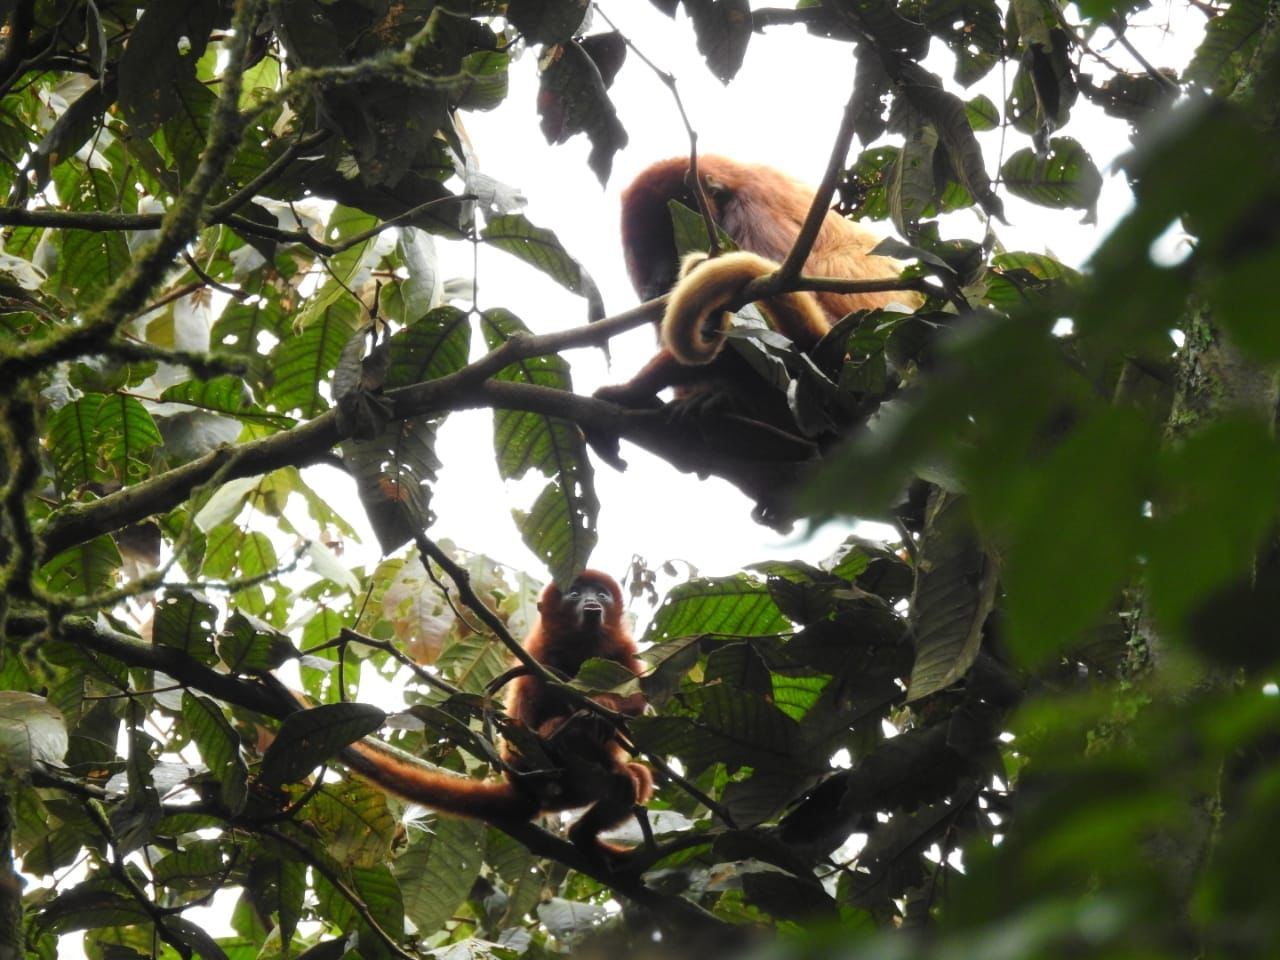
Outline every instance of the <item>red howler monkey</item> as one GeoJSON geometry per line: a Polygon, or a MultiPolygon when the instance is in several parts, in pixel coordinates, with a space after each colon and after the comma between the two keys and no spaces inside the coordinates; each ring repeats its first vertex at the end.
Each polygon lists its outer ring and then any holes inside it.
{"type": "MultiPolygon", "coordinates": [[[[562,774],[550,780],[521,776],[532,772],[532,765],[509,743],[503,746],[508,770],[504,781],[484,781],[422,769],[368,743],[358,743],[342,751],[343,762],[387,791],[442,812],[480,819],[499,825],[526,821],[539,813],[588,808],[569,830],[570,841],[591,852],[617,849],[596,839],[599,833],[624,823],[638,803],[647,802],[654,782],[646,766],[628,761],[614,730],[603,718],[587,714],[563,693],[527,673],[512,681],[507,698],[507,714],[542,740],[548,754],[565,767],[562,774]]],[[[611,659],[637,675],[641,670],[633,640],[622,622],[622,593],[615,579],[601,572],[586,570],[564,592],[553,583],[544,588],[538,603],[539,617],[523,644],[532,657],[555,673],[571,679],[589,658],[611,659]]],[[[640,714],[646,705],[642,695],[601,695],[596,702],[630,717],[640,714]]]]}
{"type": "MultiPolygon", "coordinates": [[[[628,271],[638,295],[647,300],[672,290],[661,325],[662,348],[636,376],[626,383],[601,388],[596,396],[629,405],[652,403],[657,391],[674,386],[681,397],[698,389],[747,395],[760,392],[761,381],[733,351],[720,353],[729,316],[718,309],[738,297],[748,281],[774,271],[793,245],[813,199],[813,191],[768,166],[742,163],[715,155],[699,157],[698,170],[713,219],[741,250],[712,259],[694,253],[679,262],[668,205],[672,199],[697,207],[687,180],[690,166],[686,157],[663,160],[645,169],[622,194],[621,233],[628,271]],[[707,323],[719,311],[723,315],[707,323]]],[[[801,292],[782,295],[760,305],[771,323],[802,351],[810,352],[835,321],[852,311],[878,308],[893,303],[917,306],[918,295],[905,291],[854,294],[801,292]]],[[[828,211],[803,269],[807,274],[852,279],[885,279],[898,277],[901,265],[891,258],[869,255],[880,238],[859,224],[828,211]]]]}

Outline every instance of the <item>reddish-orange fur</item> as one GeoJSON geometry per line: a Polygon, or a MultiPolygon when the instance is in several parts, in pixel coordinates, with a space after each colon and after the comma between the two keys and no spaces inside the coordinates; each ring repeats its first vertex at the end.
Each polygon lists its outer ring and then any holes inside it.
{"type": "MultiPolygon", "coordinates": [[[[388,791],[438,810],[500,824],[527,820],[539,813],[590,807],[570,829],[570,839],[580,845],[613,849],[597,840],[598,833],[623,823],[652,793],[652,779],[647,767],[629,761],[611,726],[533,675],[523,675],[511,682],[506,707],[510,717],[543,739],[550,755],[569,761],[565,774],[547,783],[521,780],[532,768],[510,743],[503,750],[511,771],[505,781],[479,781],[409,765],[372,745],[358,744],[343,754],[351,766],[388,791]]],[[[572,678],[588,658],[612,659],[637,675],[641,670],[634,642],[622,620],[622,593],[617,581],[600,571],[585,570],[565,592],[552,583],[545,588],[538,603],[539,618],[522,644],[534,659],[562,677],[572,678]],[[595,607],[585,594],[599,595],[595,607]]],[[[646,705],[642,695],[625,696],[600,695],[598,703],[629,716],[639,715],[646,705]]]]}
{"type": "MultiPolygon", "coordinates": [[[[783,260],[793,244],[812,202],[813,191],[772,168],[712,155],[699,158],[698,168],[712,217],[738,247],[774,263],[783,260]]],[[[680,266],[667,203],[673,199],[696,208],[692,191],[686,183],[689,167],[687,157],[659,161],[644,170],[622,194],[621,234],[628,271],[638,294],[645,300],[665,293],[678,283],[680,266]]],[[[597,395],[626,404],[649,401],[663,388],[676,387],[678,395],[711,383],[711,390],[759,391],[760,383],[740,364],[735,368],[723,353],[710,367],[689,367],[664,347],[630,382],[604,388],[597,395]]],[[[890,258],[869,255],[879,239],[873,232],[832,212],[827,212],[803,269],[806,274],[853,279],[897,278],[901,264],[890,258]]],[[[770,320],[804,352],[812,349],[835,321],[852,311],[879,308],[895,302],[914,307],[919,299],[913,292],[889,292],[856,294],[822,293],[796,295],[816,305],[816,309],[793,309],[782,303],[772,310],[763,305],[770,320]]],[[[673,316],[670,310],[663,321],[664,342],[696,341],[699,331],[670,328],[702,324],[701,315],[685,310],[673,316]]],[[[716,289],[703,272],[716,270],[716,260],[709,260],[680,280],[680,287],[699,283],[716,289]]]]}

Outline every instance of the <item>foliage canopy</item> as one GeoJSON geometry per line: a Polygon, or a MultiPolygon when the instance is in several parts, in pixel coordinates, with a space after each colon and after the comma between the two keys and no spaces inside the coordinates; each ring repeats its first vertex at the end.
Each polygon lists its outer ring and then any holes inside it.
{"type": "MultiPolygon", "coordinates": [[[[0,884],[0,956],[57,956],[59,937],[80,936],[90,957],[538,956],[561,950],[760,950],[799,956],[1275,956],[1280,889],[1265,855],[1277,847],[1280,578],[1279,328],[1270,314],[1276,270],[1280,6],[1273,0],[1196,3],[1167,14],[1208,24],[1194,59],[1173,69],[1147,64],[1125,27],[1165,8],[1134,2],[833,0],[751,10],[746,0],[653,0],[692,33],[714,76],[731,83],[757,30],[790,28],[855,51],[858,71],[826,185],[847,215],[891,221],[923,308],[848,317],[809,359],[766,336],[733,341],[792,398],[798,435],[781,438],[712,408],[691,419],[575,395],[565,353],[648,321],[653,307],[606,319],[597,285],[551,230],[520,213],[519,192],[476,168],[459,117],[506,104],[509,71],[538,67],[540,124],[549,143],[586,135],[591,171],[604,181],[628,133],[608,91],[619,69],[647,69],[586,0],[9,0],[0,70],[0,441],[0,850],[5,851],[0,884]],[[409,682],[391,740],[425,762],[481,777],[495,767],[493,687],[532,616],[527,578],[427,537],[439,471],[435,429],[452,411],[492,407],[498,473],[544,480],[514,521],[553,577],[565,582],[589,561],[599,511],[590,452],[627,438],[685,470],[722,474],[774,511],[895,519],[901,543],[850,541],[824,565],[773,561],[675,586],[644,631],[648,713],[628,733],[661,782],[634,851],[611,869],[538,824],[505,831],[413,811],[329,764],[340,748],[385,726],[377,684],[409,682]],[[1134,150],[1122,162],[1136,203],[1082,271],[999,242],[1008,198],[1091,217],[1103,179],[1072,119],[1090,107],[1130,123],[1134,150]],[[582,300],[590,325],[532,335],[513,302],[479,312],[440,275],[435,243],[484,243],[536,267],[582,300]],[[384,556],[367,570],[340,558],[355,505],[327,503],[303,468],[341,458],[384,556]],[[211,935],[192,916],[222,890],[233,934],[211,935]],[[1186,257],[1171,266],[1150,253],[1171,227],[1187,233],[1186,257]],[[953,237],[953,212],[974,211],[988,227],[981,241],[953,237]],[[272,673],[285,667],[320,706],[302,712],[272,673]],[[1105,50],[1124,48],[1141,68],[1120,71],[1105,50]],[[1001,103],[971,88],[1003,74],[1001,103]]],[[[587,694],[619,683],[597,662],[573,682],[587,694]]]]}

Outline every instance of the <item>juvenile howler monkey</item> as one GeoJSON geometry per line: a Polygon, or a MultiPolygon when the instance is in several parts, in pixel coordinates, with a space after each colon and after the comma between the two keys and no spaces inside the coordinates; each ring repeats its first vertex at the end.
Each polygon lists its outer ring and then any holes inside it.
{"type": "MultiPolygon", "coordinates": [[[[647,767],[629,760],[611,725],[574,704],[568,697],[531,674],[514,679],[507,696],[507,713],[543,741],[547,754],[563,766],[562,774],[550,779],[530,775],[534,766],[508,742],[502,751],[508,766],[506,780],[483,781],[427,770],[407,763],[369,743],[360,742],[342,752],[343,761],[386,791],[443,812],[480,819],[499,825],[526,821],[539,813],[588,808],[569,830],[570,841],[590,851],[616,849],[596,839],[599,833],[624,823],[638,803],[647,802],[654,782],[647,767]]],[[[532,657],[555,673],[571,679],[589,658],[611,659],[637,675],[641,671],[634,642],[622,621],[622,593],[615,579],[604,573],[587,569],[565,591],[550,583],[543,591],[538,602],[539,617],[523,644],[532,657]]],[[[630,717],[640,714],[646,704],[641,694],[622,696],[601,694],[596,702],[630,717]]]]}
{"type": "MultiPolygon", "coordinates": [[[[813,200],[813,191],[772,168],[712,155],[699,158],[698,170],[713,219],[741,250],[712,259],[694,253],[679,262],[668,204],[673,199],[695,208],[687,156],[664,160],[645,168],[622,194],[621,234],[628,272],[638,294],[645,300],[672,291],[661,325],[662,348],[637,375],[625,383],[602,388],[596,396],[629,405],[651,404],[658,391],[673,386],[681,397],[696,391],[728,392],[751,408],[751,395],[760,393],[761,381],[733,351],[720,353],[728,317],[720,308],[738,297],[748,281],[774,271],[793,245],[813,200]]],[[[879,308],[895,302],[915,307],[920,298],[908,290],[873,293],[789,293],[760,305],[770,322],[802,351],[810,352],[835,321],[853,311],[879,308]]],[[[894,259],[869,254],[880,239],[871,230],[828,211],[803,269],[807,274],[852,279],[894,279],[902,266],[894,259]]]]}

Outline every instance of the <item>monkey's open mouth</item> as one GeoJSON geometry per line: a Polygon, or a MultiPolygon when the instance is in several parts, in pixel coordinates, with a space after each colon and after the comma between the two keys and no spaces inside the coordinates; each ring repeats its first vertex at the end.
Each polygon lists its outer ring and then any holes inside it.
{"type": "Polygon", "coordinates": [[[583,602],[580,609],[584,621],[592,623],[597,623],[603,619],[604,607],[600,602],[588,600],[583,602]]]}

